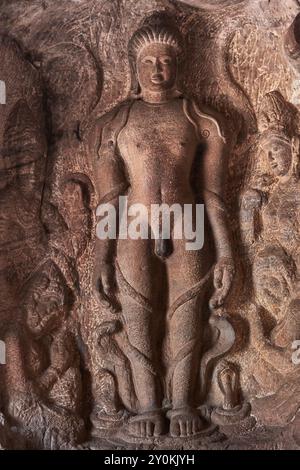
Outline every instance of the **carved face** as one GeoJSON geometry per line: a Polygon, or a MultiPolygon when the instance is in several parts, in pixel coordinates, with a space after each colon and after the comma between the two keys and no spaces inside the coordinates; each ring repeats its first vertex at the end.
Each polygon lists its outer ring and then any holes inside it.
{"type": "Polygon", "coordinates": [[[157,44],[153,43],[145,47],[141,52],[137,60],[137,70],[138,78],[141,88],[149,91],[158,92],[174,88],[177,77],[177,59],[175,50],[173,47],[163,44],[157,44]]]}
{"type": "Polygon", "coordinates": [[[21,193],[26,193],[30,192],[35,189],[36,179],[35,168],[35,164],[30,164],[32,165],[24,165],[17,168],[18,184],[18,188],[23,192],[21,193]]]}
{"type": "Polygon", "coordinates": [[[25,304],[27,316],[27,324],[31,332],[36,336],[41,336],[51,332],[60,326],[61,321],[64,317],[63,306],[62,307],[63,298],[60,300],[53,294],[49,288],[45,288],[45,292],[41,293],[41,289],[42,283],[48,283],[49,281],[46,276],[42,276],[36,290],[33,286],[25,304]]]}
{"type": "Polygon", "coordinates": [[[285,176],[289,171],[291,167],[292,161],[292,150],[289,144],[279,140],[280,139],[273,138],[268,144],[264,146],[268,159],[269,164],[274,175],[278,177],[279,176],[285,176]]]}

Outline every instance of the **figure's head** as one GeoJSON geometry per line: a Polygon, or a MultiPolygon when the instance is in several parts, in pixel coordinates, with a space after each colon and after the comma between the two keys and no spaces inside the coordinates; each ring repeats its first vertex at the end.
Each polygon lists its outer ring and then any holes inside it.
{"type": "Polygon", "coordinates": [[[41,190],[41,186],[44,179],[44,170],[45,168],[43,159],[40,159],[30,163],[22,165],[16,166],[17,185],[17,189],[22,192],[23,195],[32,196],[37,196],[37,193],[41,190]]]}
{"type": "Polygon", "coordinates": [[[137,60],[137,74],[139,83],[142,89],[144,88],[150,91],[160,91],[173,88],[176,82],[177,76],[177,57],[174,48],[165,44],[156,44],[154,43],[142,49],[137,60]]]}
{"type": "Polygon", "coordinates": [[[17,167],[18,188],[23,192],[27,192],[32,190],[34,188],[36,180],[35,164],[33,163],[32,163],[28,165],[21,165],[17,167]]]}
{"type": "Polygon", "coordinates": [[[293,264],[282,248],[278,247],[270,246],[258,253],[254,261],[253,268],[253,280],[255,296],[258,303],[266,310],[276,316],[277,320],[281,319],[283,308],[291,296],[295,279],[295,274],[293,264]]]}
{"type": "Polygon", "coordinates": [[[276,177],[283,177],[297,172],[299,156],[295,144],[297,132],[297,110],[289,103],[285,99],[278,91],[274,91],[265,95],[262,101],[258,117],[258,123],[260,134],[260,146],[266,155],[271,173],[276,177]]]}
{"type": "Polygon", "coordinates": [[[63,182],[61,186],[62,203],[59,208],[59,210],[65,221],[68,227],[71,240],[77,239],[73,246],[75,257],[80,257],[86,249],[92,233],[92,224],[91,199],[92,195],[94,192],[93,186],[89,178],[84,175],[78,174],[71,174],[63,182]]]}
{"type": "Polygon", "coordinates": [[[138,84],[141,90],[146,90],[152,92],[161,92],[172,89],[176,86],[177,78],[177,72],[179,59],[182,52],[182,39],[177,29],[163,22],[163,19],[158,17],[151,17],[140,29],[136,31],[129,43],[129,56],[134,75],[135,83],[133,87],[136,89],[138,84]]]}
{"type": "Polygon", "coordinates": [[[269,166],[271,171],[275,177],[282,177],[287,175],[290,171],[292,166],[293,158],[292,145],[289,141],[279,137],[275,134],[269,134],[268,139],[261,140],[261,146],[265,153],[267,157],[269,166]]]}
{"type": "Polygon", "coordinates": [[[26,314],[26,319],[27,325],[32,334],[38,337],[48,334],[57,329],[65,318],[67,314],[66,290],[64,284],[63,277],[53,263],[45,266],[42,270],[35,274],[28,284],[26,290],[23,304],[26,314]]]}

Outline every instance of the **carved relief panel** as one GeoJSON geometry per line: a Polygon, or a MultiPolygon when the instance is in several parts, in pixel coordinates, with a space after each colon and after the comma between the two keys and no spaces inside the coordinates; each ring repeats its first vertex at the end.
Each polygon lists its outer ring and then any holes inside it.
{"type": "Polygon", "coordinates": [[[297,346],[300,340],[299,291],[299,94],[299,22],[297,2],[289,1],[285,11],[267,1],[174,1],[84,0],[77,2],[34,2],[30,5],[4,2],[0,23],[3,33],[0,39],[0,178],[0,280],[1,286],[0,339],[5,347],[5,360],[0,363],[0,445],[5,448],[64,449],[138,448],[179,449],[267,448],[270,438],[284,449],[299,443],[299,366],[297,346]]]}

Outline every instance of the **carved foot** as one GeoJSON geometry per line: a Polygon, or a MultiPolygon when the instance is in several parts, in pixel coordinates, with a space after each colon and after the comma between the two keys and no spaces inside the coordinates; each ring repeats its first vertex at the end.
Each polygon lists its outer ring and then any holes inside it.
{"type": "Polygon", "coordinates": [[[150,412],[145,412],[139,415],[130,418],[129,425],[129,433],[136,437],[143,438],[156,437],[162,435],[164,431],[164,426],[165,422],[163,417],[160,411],[148,411],[150,412]]]}
{"type": "Polygon", "coordinates": [[[200,416],[198,411],[188,408],[180,408],[182,409],[173,410],[168,412],[168,416],[170,420],[170,435],[173,437],[188,437],[193,436],[197,434],[202,431],[205,426],[204,422],[200,416]]]}

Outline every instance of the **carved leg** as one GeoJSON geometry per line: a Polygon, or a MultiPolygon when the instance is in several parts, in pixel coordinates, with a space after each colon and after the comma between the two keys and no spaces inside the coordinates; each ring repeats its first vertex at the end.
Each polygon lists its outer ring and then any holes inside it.
{"type": "Polygon", "coordinates": [[[132,419],[130,429],[131,433],[140,437],[147,437],[161,434],[162,430],[162,419],[157,395],[156,372],[153,363],[153,350],[151,338],[152,328],[151,329],[152,317],[152,312],[141,305],[138,305],[130,296],[122,296],[122,301],[123,313],[128,340],[130,344],[130,348],[128,351],[128,357],[131,363],[134,385],[139,407],[138,412],[138,416],[132,419]]]}
{"type": "Polygon", "coordinates": [[[154,314],[153,289],[153,278],[151,273],[151,252],[142,240],[140,244],[136,242],[135,247],[138,247],[139,255],[129,250],[119,250],[117,273],[117,278],[120,291],[120,299],[122,307],[123,322],[125,327],[128,344],[126,353],[131,364],[133,380],[138,403],[138,415],[130,420],[129,432],[138,437],[149,437],[161,434],[163,430],[163,417],[161,411],[161,404],[159,400],[157,386],[157,374],[154,357],[153,318],[154,314]],[[146,269],[140,268],[143,262],[150,268],[146,269]],[[137,265],[137,255],[139,261],[137,265]]]}
{"type": "Polygon", "coordinates": [[[170,433],[172,436],[183,437],[193,435],[200,431],[203,427],[203,423],[198,411],[195,408],[195,387],[199,365],[200,356],[201,306],[201,294],[186,302],[177,309],[170,320],[170,345],[172,361],[169,369],[168,380],[170,385],[172,397],[172,410],[168,414],[170,421],[170,433]]]}
{"type": "Polygon", "coordinates": [[[201,348],[201,333],[203,329],[202,309],[203,299],[209,274],[203,276],[203,264],[199,252],[187,252],[183,241],[175,241],[175,250],[168,263],[168,268],[170,284],[170,307],[168,313],[169,341],[171,358],[167,380],[172,406],[172,410],[167,413],[170,420],[170,434],[175,437],[184,437],[196,434],[203,428],[204,424],[196,407],[196,392],[195,387],[199,371],[201,348]]]}

